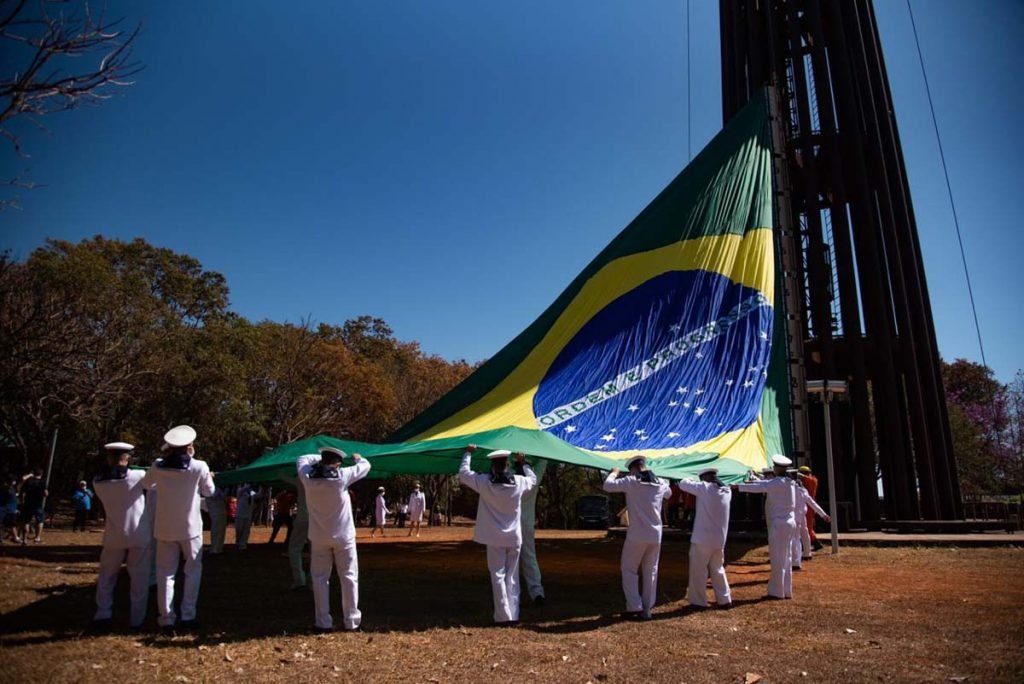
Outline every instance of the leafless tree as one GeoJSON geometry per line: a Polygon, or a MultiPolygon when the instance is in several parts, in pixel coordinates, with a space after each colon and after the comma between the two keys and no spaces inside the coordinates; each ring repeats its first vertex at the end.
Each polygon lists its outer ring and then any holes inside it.
{"type": "MultiPolygon", "coordinates": [[[[95,14],[88,3],[80,4],[66,0],[0,0],[0,49],[5,55],[4,71],[0,76],[0,135],[7,139],[19,157],[28,159],[14,121],[24,120],[46,131],[40,117],[86,104],[96,105],[111,97],[116,89],[132,85],[131,77],[143,67],[132,59],[132,47],[141,27],[141,23],[130,30],[122,28],[122,19],[108,20],[103,9],[95,14]]],[[[36,185],[23,172],[3,182],[13,188],[32,188],[36,185]]],[[[0,208],[13,206],[16,198],[0,199],[0,208]]]]}

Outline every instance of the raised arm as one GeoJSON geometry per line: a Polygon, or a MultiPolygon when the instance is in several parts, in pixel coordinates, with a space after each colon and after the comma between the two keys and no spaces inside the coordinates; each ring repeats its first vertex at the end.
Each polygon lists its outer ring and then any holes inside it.
{"type": "Polygon", "coordinates": [[[458,472],[458,479],[460,483],[469,487],[475,491],[479,492],[479,486],[477,482],[476,473],[471,470],[470,464],[472,453],[476,450],[476,446],[471,444],[466,449],[463,455],[461,463],[458,472]]]}
{"type": "Polygon", "coordinates": [[[754,480],[756,481],[742,483],[738,485],[738,491],[750,493],[766,493],[768,489],[772,486],[772,480],[754,480]]]}
{"type": "Polygon", "coordinates": [[[523,472],[523,476],[526,480],[526,485],[523,489],[524,493],[534,489],[538,483],[538,479],[530,464],[525,459],[525,454],[522,452],[515,453],[516,463],[522,467],[523,472]]]}
{"type": "Polygon", "coordinates": [[[365,477],[371,469],[370,463],[359,454],[356,453],[352,455],[355,462],[353,466],[340,469],[339,473],[346,487],[365,477]]]}
{"type": "Polygon", "coordinates": [[[319,454],[311,454],[305,455],[299,457],[296,462],[296,470],[299,475],[303,474],[305,468],[311,468],[321,461],[321,457],[319,454]]]}
{"type": "Polygon", "coordinates": [[[212,474],[208,466],[203,468],[200,477],[198,485],[200,495],[203,497],[207,497],[212,496],[215,490],[215,486],[212,474]]]}
{"type": "Polygon", "coordinates": [[[603,490],[609,492],[620,492],[625,490],[627,480],[618,478],[620,470],[614,467],[609,473],[602,485],[603,490]]]}
{"type": "Polygon", "coordinates": [[[704,489],[700,481],[685,479],[678,482],[677,485],[679,489],[695,496],[703,493],[704,489]]]}

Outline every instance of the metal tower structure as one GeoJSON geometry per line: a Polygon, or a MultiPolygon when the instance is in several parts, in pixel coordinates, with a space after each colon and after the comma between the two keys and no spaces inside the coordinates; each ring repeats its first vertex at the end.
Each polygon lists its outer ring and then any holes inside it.
{"type": "Polygon", "coordinates": [[[772,87],[777,189],[780,209],[779,247],[784,297],[788,307],[789,356],[796,456],[820,473],[825,471],[823,413],[807,401],[805,379],[837,379],[849,383],[849,402],[833,405],[831,425],[836,456],[836,493],[852,518],[870,526],[882,520],[951,520],[963,517],[930,303],[912,204],[872,0],[720,0],[723,113],[726,121],[767,85],[772,87]],[[881,476],[882,498],[876,485],[881,476]]]}

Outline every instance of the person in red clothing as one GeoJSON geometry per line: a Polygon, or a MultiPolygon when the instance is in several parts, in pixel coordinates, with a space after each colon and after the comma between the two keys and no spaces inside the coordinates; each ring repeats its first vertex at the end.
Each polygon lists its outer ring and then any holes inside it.
{"type": "Polygon", "coordinates": [[[272,544],[282,526],[287,528],[286,538],[284,543],[288,543],[292,529],[292,509],[296,501],[296,495],[289,489],[284,489],[274,499],[275,503],[272,524],[272,532],[267,544],[272,544]]]}
{"type": "MultiPolygon", "coordinates": [[[[811,498],[816,498],[818,483],[817,477],[813,475],[811,469],[807,466],[801,466],[798,470],[800,479],[811,498]]],[[[817,539],[814,528],[814,522],[815,513],[812,509],[808,508],[807,513],[807,530],[810,538],[812,549],[815,551],[822,549],[823,545],[817,539]]]]}

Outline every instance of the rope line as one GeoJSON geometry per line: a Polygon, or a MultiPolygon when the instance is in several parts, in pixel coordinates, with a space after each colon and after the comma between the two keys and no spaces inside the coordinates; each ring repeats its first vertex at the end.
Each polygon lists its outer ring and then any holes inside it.
{"type": "Polygon", "coordinates": [[[974,295],[959,222],[956,209],[936,115],[920,43],[911,5],[910,0],[906,0],[908,10],[930,109],[946,184],[959,246],[971,306],[983,365],[987,366],[982,337],[974,295]]]}

